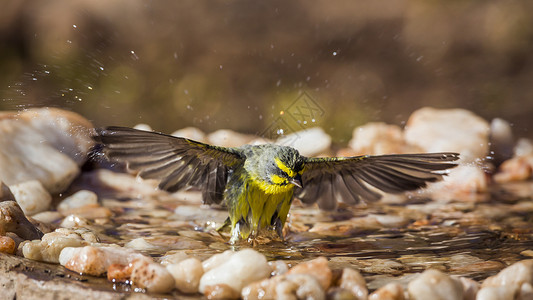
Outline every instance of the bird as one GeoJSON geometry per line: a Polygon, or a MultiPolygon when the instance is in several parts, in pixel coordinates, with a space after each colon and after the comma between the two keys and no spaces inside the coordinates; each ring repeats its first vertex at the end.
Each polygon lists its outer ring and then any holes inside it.
{"type": "Polygon", "coordinates": [[[231,229],[229,244],[234,244],[239,241],[253,242],[261,231],[279,236],[283,240],[283,230],[294,197],[306,204],[317,203],[319,208],[328,211],[335,210],[340,201],[353,206],[362,201],[377,201],[383,196],[377,190],[387,193],[398,193],[426,187],[427,183],[440,180],[447,170],[456,166],[460,154],[451,152],[403,154],[365,155],[346,157],[308,157],[301,155],[295,148],[275,144],[245,145],[238,147],[222,147],[152,131],[146,131],[125,127],[112,126],[97,129],[94,139],[100,147],[100,154],[113,163],[124,163],[130,171],[145,179],[158,179],[158,188],[171,192],[192,187],[202,190],[203,204],[220,204],[228,208],[228,217],[220,229],[231,229]]]}

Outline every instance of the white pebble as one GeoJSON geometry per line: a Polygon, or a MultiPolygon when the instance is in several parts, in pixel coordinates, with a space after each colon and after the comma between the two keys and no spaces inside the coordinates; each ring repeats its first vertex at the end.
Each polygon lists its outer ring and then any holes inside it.
{"type": "Polygon", "coordinates": [[[298,150],[301,155],[308,156],[312,156],[320,154],[330,149],[331,143],[331,138],[322,128],[318,127],[308,129],[289,134],[277,140],[275,144],[289,146],[294,148],[298,150]]]}
{"type": "Polygon", "coordinates": [[[17,202],[20,206],[26,215],[30,216],[49,209],[52,199],[51,195],[48,192],[38,180],[33,180],[9,186],[9,187],[15,198],[17,202]]]}
{"type": "Polygon", "coordinates": [[[271,270],[264,255],[252,249],[244,249],[234,254],[224,263],[206,272],[201,279],[199,289],[201,293],[204,293],[206,286],[214,286],[218,284],[226,284],[234,290],[237,291],[241,291],[243,287],[252,282],[267,278],[270,274],[271,270]]]}
{"type": "Polygon", "coordinates": [[[173,277],[175,281],[176,288],[182,292],[187,293],[197,293],[201,277],[204,273],[201,261],[196,258],[189,258],[175,264],[170,264],[166,266],[167,269],[173,277]]]}
{"type": "Polygon", "coordinates": [[[353,131],[352,138],[349,143],[349,145],[357,154],[366,155],[378,155],[394,153],[403,153],[408,152],[409,148],[404,139],[404,135],[402,129],[396,125],[391,125],[379,122],[372,122],[356,128],[353,131]]]}
{"type": "Polygon", "coordinates": [[[139,130],[146,131],[153,131],[153,130],[150,125],[142,123],[140,123],[136,125],[132,128],[139,130]]]}
{"type": "Polygon", "coordinates": [[[68,215],[68,216],[64,218],[62,222],[60,223],[60,227],[67,228],[85,227],[89,225],[90,224],[88,220],[82,217],[75,215],[68,215]]]}
{"type": "Polygon", "coordinates": [[[141,259],[134,259],[132,263],[132,272],[130,280],[135,287],[143,288],[152,293],[169,293],[175,286],[175,279],[165,267],[157,263],[150,262],[149,260],[143,258],[141,259]]]}
{"type": "Polygon", "coordinates": [[[71,209],[83,207],[89,205],[98,205],[98,197],[94,192],[86,190],[81,190],[66,198],[58,205],[57,210],[61,212],[65,212],[71,209]]]}
{"type": "Polygon", "coordinates": [[[202,131],[199,129],[195,127],[188,127],[181,129],[177,130],[171,134],[172,136],[181,137],[201,142],[206,142],[206,134],[202,131]]]}
{"type": "Polygon", "coordinates": [[[223,264],[229,260],[235,253],[234,251],[228,250],[222,253],[216,254],[214,255],[202,262],[202,265],[205,272],[206,272],[223,264]]]}
{"type": "Polygon", "coordinates": [[[487,121],[467,110],[461,109],[438,109],[426,107],[416,111],[410,116],[405,129],[405,138],[408,143],[419,147],[425,152],[435,152],[450,151],[461,153],[461,162],[471,162],[484,157],[488,154],[489,146],[489,137],[490,127],[487,121]]]}
{"type": "Polygon", "coordinates": [[[65,248],[70,247],[80,247],[99,242],[97,238],[93,233],[86,229],[81,229],[74,230],[70,229],[60,228],[53,232],[44,235],[41,240],[35,240],[22,243],[22,254],[27,258],[47,262],[58,263],[61,251],[65,248]]]}
{"type": "Polygon", "coordinates": [[[429,269],[422,273],[408,284],[408,292],[411,300],[433,299],[446,300],[450,300],[463,299],[463,287],[460,281],[449,276],[435,269],[429,269]]]}

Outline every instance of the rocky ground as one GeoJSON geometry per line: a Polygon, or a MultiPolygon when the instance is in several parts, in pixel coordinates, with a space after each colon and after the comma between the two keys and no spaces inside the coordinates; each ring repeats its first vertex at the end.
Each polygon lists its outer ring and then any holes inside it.
{"type": "MultiPolygon", "coordinates": [[[[94,157],[88,161],[93,129],[91,123],[79,115],[56,109],[43,108],[17,112],[0,112],[0,217],[1,285],[8,298],[53,299],[79,297],[109,299],[163,297],[273,299],[531,299],[533,292],[532,182],[533,142],[524,139],[514,140],[509,123],[499,119],[488,122],[468,111],[425,108],[413,113],[405,128],[381,123],[372,123],[354,129],[353,138],[346,148],[335,148],[323,130],[316,128],[286,136],[276,142],[289,142],[303,154],[311,156],[453,151],[462,153],[461,163],[445,179],[421,191],[385,196],[380,202],[353,207],[342,205],[333,213],[322,212],[315,207],[307,207],[295,201],[285,230],[286,242],[262,240],[252,248],[246,244],[229,246],[227,237],[214,231],[228,215],[223,209],[202,206],[200,192],[189,190],[170,194],[156,189],[157,182],[137,178],[94,157]]],[[[266,142],[263,138],[222,130],[206,134],[194,128],[184,128],[172,134],[224,146],[266,142]]]]}

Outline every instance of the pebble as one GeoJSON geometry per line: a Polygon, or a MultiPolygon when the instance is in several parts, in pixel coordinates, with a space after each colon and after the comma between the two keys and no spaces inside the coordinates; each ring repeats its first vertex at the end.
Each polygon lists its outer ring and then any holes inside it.
{"type": "Polygon", "coordinates": [[[520,298],[515,298],[516,293],[517,295],[516,287],[497,286],[493,287],[485,287],[480,290],[477,294],[475,299],[478,300],[514,300],[520,298]]]}
{"type": "Polygon", "coordinates": [[[492,155],[492,162],[497,166],[501,164],[504,161],[512,157],[514,153],[514,139],[511,124],[505,120],[498,118],[496,118],[491,121],[490,126],[490,152],[492,155]]]}
{"type": "Polygon", "coordinates": [[[133,128],[138,130],[147,131],[153,131],[152,127],[150,125],[143,123],[138,123],[140,124],[136,124],[133,128]]]}
{"type": "Polygon", "coordinates": [[[82,274],[97,276],[100,276],[107,272],[108,269],[111,265],[116,264],[127,265],[135,259],[146,257],[134,251],[121,247],[111,245],[107,246],[95,246],[73,247],[67,247],[62,250],[59,259],[59,263],[69,270],[82,274]]]}
{"type": "Polygon", "coordinates": [[[461,154],[461,162],[472,162],[478,159],[482,159],[488,154],[489,146],[489,139],[490,127],[487,121],[467,110],[461,109],[438,109],[427,107],[413,112],[408,120],[404,133],[406,141],[410,144],[418,147],[424,152],[439,152],[446,151],[457,152],[461,154]]]}
{"type": "Polygon", "coordinates": [[[173,277],[175,281],[176,288],[180,291],[184,293],[194,293],[198,292],[200,280],[204,272],[201,261],[196,258],[188,258],[178,263],[166,265],[167,269],[173,277]]]}
{"type": "Polygon", "coordinates": [[[207,141],[207,137],[205,133],[199,129],[195,127],[185,127],[187,128],[180,129],[175,131],[171,134],[172,136],[181,137],[189,139],[200,142],[205,142],[207,141]]]}
{"type": "Polygon", "coordinates": [[[125,283],[130,281],[132,270],[132,265],[130,264],[126,264],[128,265],[123,264],[113,263],[107,268],[107,277],[108,281],[110,281],[114,283],[125,283]]]}
{"type": "Polygon", "coordinates": [[[55,211],[45,211],[36,214],[31,217],[33,219],[40,222],[47,224],[57,223],[65,217],[59,212],[55,211]]]}
{"type": "Polygon", "coordinates": [[[184,250],[171,250],[163,255],[159,260],[162,265],[166,266],[172,264],[176,264],[186,259],[190,258],[189,255],[184,252],[184,250]]]}
{"type": "Polygon", "coordinates": [[[240,133],[231,130],[225,129],[221,129],[207,135],[207,143],[215,145],[225,147],[238,147],[247,144],[251,141],[257,137],[240,133]]]}
{"type": "Polygon", "coordinates": [[[175,286],[175,279],[165,267],[157,263],[155,263],[145,257],[141,258],[135,258],[131,263],[132,272],[130,278],[131,284],[135,287],[146,289],[149,293],[169,293],[175,286]]]}
{"type": "Polygon", "coordinates": [[[201,278],[199,288],[200,292],[205,293],[206,287],[221,284],[226,284],[234,290],[240,292],[242,288],[252,282],[266,278],[270,275],[271,269],[267,262],[265,256],[252,249],[244,249],[233,254],[222,264],[210,269],[203,268],[207,271],[201,278]]]}
{"type": "Polygon", "coordinates": [[[329,151],[331,144],[331,138],[322,128],[318,127],[312,128],[292,133],[280,138],[276,142],[276,144],[281,145],[289,146],[294,148],[298,150],[301,155],[308,156],[315,156],[323,153],[329,151]]]}
{"type": "Polygon", "coordinates": [[[463,285],[463,300],[475,300],[478,292],[480,288],[480,284],[477,282],[471,279],[464,277],[460,277],[459,280],[460,280],[462,285],[463,285]]]}
{"type": "Polygon", "coordinates": [[[292,268],[286,273],[287,275],[294,274],[308,274],[314,276],[319,282],[323,290],[327,290],[331,284],[332,278],[332,272],[328,265],[328,260],[324,257],[318,257],[318,258],[305,262],[300,263],[292,268]]]}
{"type": "Polygon", "coordinates": [[[497,173],[493,177],[495,182],[500,183],[505,183],[515,181],[519,181],[526,180],[532,177],[533,171],[533,154],[528,154],[530,155],[517,156],[503,162],[500,166],[497,173]]]}
{"type": "Polygon", "coordinates": [[[514,155],[517,157],[524,156],[533,155],[533,140],[532,140],[525,138],[520,138],[517,142],[515,147],[514,150],[514,155]]]}
{"type": "Polygon", "coordinates": [[[437,270],[429,269],[422,273],[408,284],[408,292],[411,300],[425,299],[446,300],[450,300],[463,299],[463,286],[460,280],[451,277],[437,270]]]}
{"type": "Polygon", "coordinates": [[[0,202],[7,201],[15,201],[15,197],[14,196],[9,188],[4,182],[0,181],[0,202]]]}
{"type": "Polygon", "coordinates": [[[366,282],[362,275],[358,271],[351,268],[344,268],[341,277],[339,281],[339,287],[347,290],[351,292],[355,297],[355,299],[362,300],[367,299],[368,294],[368,290],[366,286],[366,282]]]}
{"type": "Polygon", "coordinates": [[[18,203],[14,201],[4,201],[0,203],[0,234],[5,236],[6,232],[14,233],[24,240],[29,240],[40,239],[44,234],[33,224],[27,219],[24,213],[18,203]]]}
{"type": "Polygon", "coordinates": [[[57,210],[65,215],[69,215],[68,211],[74,209],[78,208],[82,208],[86,206],[91,206],[98,205],[98,196],[94,192],[86,190],[81,190],[66,198],[57,206],[57,210]]]}
{"type": "Polygon", "coordinates": [[[91,224],[90,223],[87,219],[77,215],[67,215],[60,224],[59,226],[64,228],[68,228],[85,227],[91,224]]]}
{"type": "Polygon", "coordinates": [[[9,186],[10,189],[15,197],[16,200],[26,215],[30,216],[49,209],[52,201],[52,197],[39,181],[36,180],[32,180],[9,186]]]}
{"type": "Polygon", "coordinates": [[[0,236],[0,252],[3,253],[10,254],[14,254],[16,249],[16,244],[14,240],[10,237],[6,236],[0,236]]]}
{"type": "Polygon", "coordinates": [[[205,272],[210,271],[210,270],[218,267],[228,261],[235,253],[236,252],[229,250],[227,250],[221,253],[217,254],[216,254],[205,260],[202,263],[203,268],[205,272]]]}
{"type": "Polygon", "coordinates": [[[277,261],[269,261],[268,263],[271,268],[271,276],[275,276],[285,274],[289,269],[289,267],[285,261],[279,260],[275,260],[277,261]]]}
{"type": "Polygon", "coordinates": [[[20,112],[4,112],[0,114],[0,166],[0,180],[5,182],[9,186],[37,179],[49,193],[55,194],[65,190],[79,173],[81,164],[85,161],[90,147],[94,144],[91,138],[92,125],[88,120],[73,112],[52,108],[27,109],[20,112]]]}
{"type": "Polygon", "coordinates": [[[389,283],[382,287],[381,287],[371,294],[369,295],[368,300],[403,300],[405,299],[404,294],[404,290],[403,288],[400,284],[396,283],[389,283]]]}
{"type": "Polygon", "coordinates": [[[97,237],[91,231],[82,228],[74,229],[59,228],[52,232],[44,235],[41,240],[26,241],[21,244],[22,250],[24,257],[35,260],[56,263],[60,263],[59,258],[63,249],[67,247],[80,247],[90,245],[90,244],[99,242],[97,237]]]}
{"type": "Polygon", "coordinates": [[[533,284],[533,259],[529,259],[527,260],[523,260],[513,264],[510,266],[502,270],[496,275],[486,278],[482,284],[482,288],[488,287],[505,286],[515,285],[519,286],[524,283],[533,284]]]}
{"type": "Polygon", "coordinates": [[[325,299],[325,292],[317,278],[311,275],[297,273],[299,274],[286,274],[272,277],[272,278],[254,282],[248,285],[242,289],[241,296],[242,298],[247,300],[258,299],[325,299]]]}
{"type": "Polygon", "coordinates": [[[238,299],[240,295],[238,291],[234,290],[233,288],[226,284],[217,284],[215,285],[210,285],[205,288],[204,295],[207,299],[238,299]]]}
{"type": "Polygon", "coordinates": [[[358,127],[353,130],[352,138],[349,143],[350,148],[354,151],[356,155],[378,155],[394,153],[399,153],[418,152],[405,142],[403,130],[398,125],[391,125],[380,122],[372,122],[358,127]]]}
{"type": "Polygon", "coordinates": [[[483,169],[479,166],[471,164],[473,165],[460,165],[450,170],[447,176],[443,176],[443,180],[441,181],[429,184],[425,190],[419,193],[427,193],[430,195],[439,195],[436,200],[442,201],[457,200],[461,200],[465,201],[477,199],[477,195],[488,190],[489,180],[487,175],[483,169]]]}

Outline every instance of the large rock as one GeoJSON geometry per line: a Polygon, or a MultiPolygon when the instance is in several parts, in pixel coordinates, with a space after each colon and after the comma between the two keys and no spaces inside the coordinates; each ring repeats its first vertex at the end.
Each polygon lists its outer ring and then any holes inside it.
{"type": "Polygon", "coordinates": [[[461,153],[461,162],[471,162],[477,159],[486,157],[489,149],[489,140],[490,126],[488,122],[480,117],[469,111],[462,109],[437,109],[426,107],[416,111],[410,116],[405,129],[405,139],[410,144],[419,147],[425,152],[439,152],[448,151],[461,153]]]}
{"type": "Polygon", "coordinates": [[[26,110],[19,112],[0,112],[0,164],[0,180],[8,185],[12,185],[37,179],[51,193],[58,193],[64,190],[79,173],[79,166],[85,161],[88,151],[93,144],[91,137],[92,124],[78,114],[54,108],[43,108],[26,110]]]}

